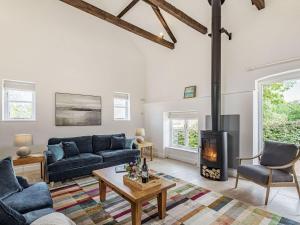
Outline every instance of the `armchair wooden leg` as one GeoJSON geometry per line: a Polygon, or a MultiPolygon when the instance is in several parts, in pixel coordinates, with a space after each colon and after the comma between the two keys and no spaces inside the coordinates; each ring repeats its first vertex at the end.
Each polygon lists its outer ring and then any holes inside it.
{"type": "Polygon", "coordinates": [[[235,186],[235,190],[238,186],[239,176],[240,176],[239,173],[237,173],[235,186]]]}
{"type": "Polygon", "coordinates": [[[298,181],[297,176],[297,175],[294,168],[292,170],[294,178],[294,180],[297,190],[299,198],[300,198],[300,190],[298,181]]]}
{"type": "Polygon", "coordinates": [[[267,186],[267,188],[265,200],[265,205],[269,204],[268,203],[269,196],[270,192],[270,186],[267,186]]]}

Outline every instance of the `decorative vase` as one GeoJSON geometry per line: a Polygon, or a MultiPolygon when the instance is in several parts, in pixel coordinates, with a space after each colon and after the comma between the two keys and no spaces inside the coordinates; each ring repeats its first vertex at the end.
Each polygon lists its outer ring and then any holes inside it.
{"type": "Polygon", "coordinates": [[[31,151],[29,147],[25,146],[24,147],[20,147],[17,151],[16,154],[20,157],[28,157],[26,156],[30,155],[31,151]]]}
{"type": "Polygon", "coordinates": [[[144,143],[144,137],[140,136],[136,137],[136,139],[137,143],[141,144],[144,143]]]}

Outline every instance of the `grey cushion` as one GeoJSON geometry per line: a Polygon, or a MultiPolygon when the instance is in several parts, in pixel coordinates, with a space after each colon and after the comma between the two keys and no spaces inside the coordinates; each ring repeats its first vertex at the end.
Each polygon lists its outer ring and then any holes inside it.
{"type": "MultiPolygon", "coordinates": [[[[237,170],[240,175],[246,178],[254,181],[261,184],[267,184],[268,182],[270,170],[265,167],[261,165],[241,165],[243,166],[239,166],[237,170]]],[[[292,175],[287,172],[279,170],[273,170],[272,181],[273,183],[280,182],[291,182],[294,180],[293,179],[292,175]]]]}
{"type": "Polygon", "coordinates": [[[264,148],[260,164],[266,166],[281,166],[289,163],[294,160],[297,154],[298,149],[296,145],[269,141],[265,141],[264,148]]]}
{"type": "Polygon", "coordinates": [[[117,161],[121,160],[123,158],[133,158],[139,156],[140,152],[139,150],[123,149],[124,150],[120,150],[102,151],[95,153],[103,157],[104,162],[117,161]]]}
{"type": "Polygon", "coordinates": [[[11,208],[5,204],[0,199],[0,224],[3,225],[25,225],[26,221],[23,215],[22,215],[18,212],[11,208]]]}
{"type": "Polygon", "coordinates": [[[125,145],[126,141],[125,137],[120,137],[112,136],[111,139],[111,145],[110,149],[112,150],[116,150],[125,149],[125,145]]]}
{"type": "Polygon", "coordinates": [[[30,224],[41,217],[43,217],[44,216],[52,213],[55,212],[53,208],[45,208],[43,209],[37,210],[29,212],[25,214],[23,214],[23,215],[26,220],[27,224],[30,224]]]}
{"type": "Polygon", "coordinates": [[[90,153],[83,153],[73,157],[63,159],[52,164],[48,166],[48,170],[52,172],[61,172],[65,170],[68,170],[85,166],[90,165],[101,163],[103,162],[103,158],[101,156],[90,153]]]}
{"type": "Polygon", "coordinates": [[[52,145],[61,143],[62,142],[75,142],[81,154],[82,153],[91,153],[93,152],[92,141],[92,136],[82,136],[80,137],[62,138],[52,138],[48,140],[48,145],[52,145]]]}
{"type": "Polygon", "coordinates": [[[51,208],[53,205],[53,203],[47,184],[43,182],[39,182],[25,189],[21,192],[16,193],[4,199],[3,201],[5,204],[21,213],[25,213],[36,210],[44,208],[51,208]]]}
{"type": "Polygon", "coordinates": [[[13,167],[12,162],[10,157],[2,160],[0,160],[0,199],[3,199],[9,196],[22,190],[23,189],[20,185],[16,177],[13,167]]]}
{"type": "Polygon", "coordinates": [[[62,145],[63,145],[64,157],[67,158],[79,155],[80,153],[78,148],[75,142],[71,141],[73,142],[63,142],[62,145]]]}

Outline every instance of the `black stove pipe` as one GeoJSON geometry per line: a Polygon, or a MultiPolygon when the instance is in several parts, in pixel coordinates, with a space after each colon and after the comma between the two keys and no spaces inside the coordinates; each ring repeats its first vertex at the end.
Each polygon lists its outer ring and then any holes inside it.
{"type": "Polygon", "coordinates": [[[211,102],[212,124],[212,131],[220,131],[221,96],[221,7],[225,0],[208,0],[212,7],[212,29],[211,33],[212,33],[211,37],[212,41],[212,61],[211,68],[212,72],[211,77],[211,102]]]}

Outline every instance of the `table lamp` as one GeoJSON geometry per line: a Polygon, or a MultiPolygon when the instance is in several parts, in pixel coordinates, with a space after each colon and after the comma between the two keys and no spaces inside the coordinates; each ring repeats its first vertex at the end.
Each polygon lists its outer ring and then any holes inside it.
{"type": "Polygon", "coordinates": [[[30,147],[28,147],[33,145],[33,138],[31,134],[16,134],[14,140],[14,145],[19,148],[18,149],[16,153],[19,157],[24,157],[28,156],[31,152],[30,147]]]}
{"type": "Polygon", "coordinates": [[[136,131],[136,135],[135,133],[136,137],[136,141],[139,143],[143,143],[144,141],[145,133],[145,129],[143,128],[137,128],[136,131]]]}

